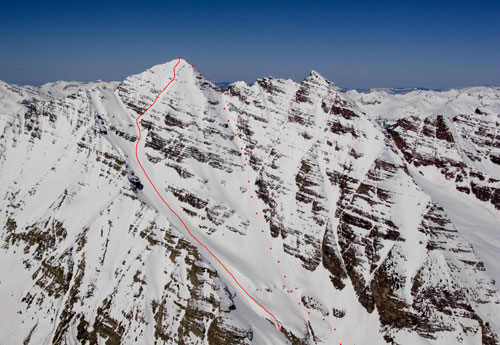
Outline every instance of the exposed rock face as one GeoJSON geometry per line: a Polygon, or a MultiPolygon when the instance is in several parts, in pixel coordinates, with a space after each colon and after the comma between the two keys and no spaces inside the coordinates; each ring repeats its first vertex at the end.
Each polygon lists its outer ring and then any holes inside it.
{"type": "Polygon", "coordinates": [[[390,132],[396,145],[401,151],[407,161],[416,167],[425,166],[430,166],[438,168],[440,172],[446,179],[455,181],[457,190],[464,193],[474,195],[477,199],[493,204],[496,209],[500,209],[500,182],[498,178],[490,177],[477,166],[485,163],[493,169],[498,169],[500,150],[500,139],[497,135],[497,129],[500,125],[500,119],[469,114],[471,115],[458,115],[446,120],[441,114],[435,117],[428,117],[422,120],[414,117],[398,120],[398,127],[390,132]],[[456,134],[458,140],[454,139],[452,132],[456,134]]]}
{"type": "Polygon", "coordinates": [[[160,201],[135,160],[135,143],[138,137],[134,119],[148,107],[171,77],[175,61],[127,78],[115,88],[100,86],[83,89],[65,98],[45,98],[26,102],[0,118],[0,200],[1,246],[0,294],[8,316],[0,327],[0,339],[7,343],[158,344],[323,344],[341,343],[406,344],[415,342],[435,344],[493,344],[498,342],[500,301],[492,272],[462,235],[465,223],[456,223],[434,196],[425,178],[433,172],[452,185],[453,192],[486,210],[494,223],[500,219],[498,117],[483,103],[474,105],[469,113],[400,117],[388,131],[366,112],[386,99],[354,100],[314,71],[300,83],[272,78],[260,79],[254,84],[232,83],[223,93],[183,61],[178,67],[177,78],[140,121],[142,138],[139,148],[141,161],[159,191],[201,242],[206,244],[235,275],[247,291],[279,319],[282,332],[276,331],[272,319],[247,296],[160,201]]]}

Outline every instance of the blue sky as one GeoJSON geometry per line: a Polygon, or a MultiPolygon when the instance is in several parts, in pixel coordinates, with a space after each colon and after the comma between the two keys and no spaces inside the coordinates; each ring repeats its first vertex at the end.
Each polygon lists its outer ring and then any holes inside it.
{"type": "Polygon", "coordinates": [[[0,79],[12,83],[36,85],[54,80],[119,80],[152,66],[181,56],[190,60],[206,75],[215,81],[254,80],[268,75],[301,80],[313,69],[342,87],[422,87],[441,88],[480,85],[500,85],[500,1],[479,0],[471,1],[454,0],[414,1],[255,1],[251,2],[229,1],[148,1],[146,5],[138,1],[85,1],[2,2],[0,9],[0,79]]]}

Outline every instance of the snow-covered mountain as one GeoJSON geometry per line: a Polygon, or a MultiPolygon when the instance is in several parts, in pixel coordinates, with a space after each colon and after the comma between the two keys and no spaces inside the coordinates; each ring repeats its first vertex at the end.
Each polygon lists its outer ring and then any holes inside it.
{"type": "Polygon", "coordinates": [[[138,135],[135,119],[147,109],[174,76],[175,60],[130,77],[120,83],[58,84],[37,88],[0,84],[0,256],[1,344],[493,344],[499,343],[500,314],[498,254],[500,247],[500,89],[487,87],[445,91],[414,91],[397,95],[380,89],[369,93],[345,92],[313,70],[301,83],[268,77],[251,84],[236,81],[223,92],[183,59],[175,69],[176,78],[139,121],[142,135],[137,156],[162,196],[184,223],[162,202],[139,165],[135,152],[138,135]],[[188,233],[188,228],[206,249],[188,233]],[[279,320],[279,330],[271,314],[279,320]]]}

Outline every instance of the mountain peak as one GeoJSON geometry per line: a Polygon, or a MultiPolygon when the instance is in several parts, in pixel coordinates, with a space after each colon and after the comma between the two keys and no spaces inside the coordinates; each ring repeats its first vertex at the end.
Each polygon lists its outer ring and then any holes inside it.
{"type": "MultiPolygon", "coordinates": [[[[114,90],[97,86],[53,102],[17,103],[34,95],[44,100],[41,90],[0,84],[0,219],[1,301],[5,301],[0,338],[12,343],[39,343],[52,338],[56,344],[72,343],[77,329],[78,339],[120,343],[133,339],[145,345],[169,339],[176,343],[286,344],[299,339],[301,343],[410,343],[457,344],[498,343],[500,306],[498,290],[492,280],[500,281],[497,231],[500,217],[499,150],[495,135],[500,89],[457,98],[457,92],[390,95],[383,93],[345,95],[315,70],[300,83],[288,79],[264,78],[251,85],[236,81],[223,93],[188,61],[175,59],[127,78],[114,90]],[[397,125],[381,126],[380,117],[394,116],[397,125]],[[269,321],[274,312],[284,332],[269,321]]],[[[68,91],[73,83],[61,84],[59,90],[68,91]]]]}
{"type": "Polygon", "coordinates": [[[315,70],[311,70],[311,71],[308,76],[309,77],[324,79],[326,80],[327,79],[323,77],[320,73],[315,70]]]}
{"type": "Polygon", "coordinates": [[[331,87],[338,88],[335,83],[334,83],[327,79],[318,72],[313,69],[303,81],[312,82],[319,84],[327,85],[331,87]]]}

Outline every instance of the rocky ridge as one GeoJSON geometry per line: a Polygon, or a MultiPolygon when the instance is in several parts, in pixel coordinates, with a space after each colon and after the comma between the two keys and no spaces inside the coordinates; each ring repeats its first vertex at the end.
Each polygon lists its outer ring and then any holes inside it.
{"type": "Polygon", "coordinates": [[[498,186],[498,115],[492,112],[497,103],[472,112],[405,117],[394,120],[396,127],[387,131],[357,98],[343,91],[314,71],[301,82],[271,78],[259,79],[252,85],[237,81],[223,92],[182,60],[176,81],[140,121],[144,139],[140,148],[149,174],[191,229],[235,272],[248,290],[280,319],[282,332],[235,285],[188,235],[147,185],[135,159],[136,117],[148,106],[172,76],[173,61],[132,76],[115,87],[96,85],[61,98],[30,101],[1,118],[0,153],[2,245],[0,255],[5,264],[0,271],[0,291],[8,317],[0,327],[0,338],[9,343],[49,343],[282,344],[372,343],[377,344],[497,344],[500,327],[498,292],[487,256],[463,236],[464,225],[455,221],[422,181],[435,173],[452,183],[456,192],[490,213],[491,224],[499,221],[498,186]]]}

